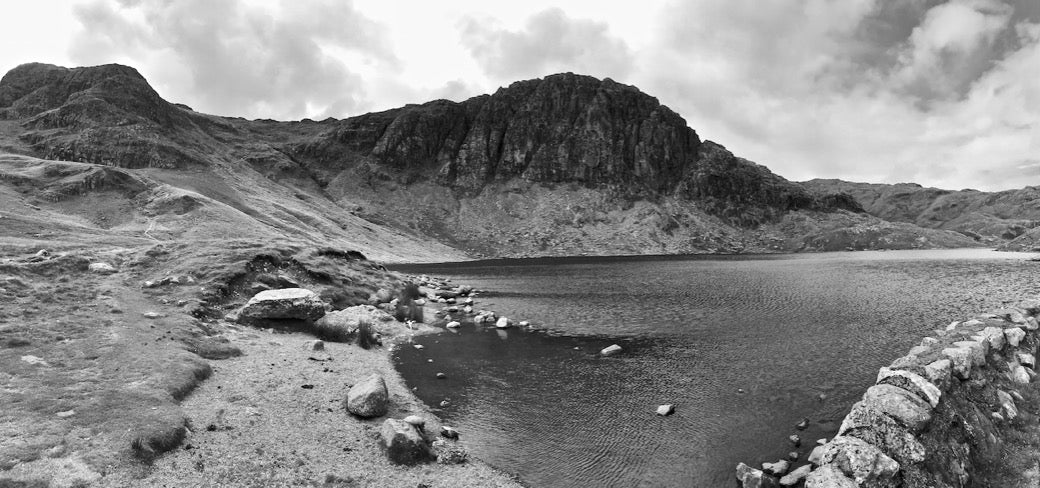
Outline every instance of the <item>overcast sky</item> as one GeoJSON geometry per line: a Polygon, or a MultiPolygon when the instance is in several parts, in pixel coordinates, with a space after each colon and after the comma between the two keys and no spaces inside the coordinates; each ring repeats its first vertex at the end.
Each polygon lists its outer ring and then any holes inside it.
{"type": "Polygon", "coordinates": [[[238,2],[211,0],[53,0],[7,4],[0,20],[0,72],[32,60],[74,67],[115,62],[135,66],[164,98],[212,114],[288,120],[348,116],[441,98],[462,100],[520,80],[571,71],[635,85],[681,114],[703,139],[711,139],[789,179],[829,178],[888,183],[911,181],[945,188],[1007,189],[1040,183],[1040,0],[717,0],[563,1],[281,0],[238,2]]]}

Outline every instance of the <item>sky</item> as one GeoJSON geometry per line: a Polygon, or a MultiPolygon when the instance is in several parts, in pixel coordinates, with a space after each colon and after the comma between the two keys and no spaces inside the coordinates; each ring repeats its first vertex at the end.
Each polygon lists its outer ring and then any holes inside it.
{"type": "Polygon", "coordinates": [[[500,2],[485,0],[263,0],[43,0],[7,4],[0,22],[0,73],[26,62],[45,62],[68,67],[118,63],[136,67],[165,99],[211,114],[285,120],[339,118],[442,98],[459,101],[523,80],[561,72],[581,73],[636,86],[680,114],[698,134],[789,179],[833,178],[878,183],[912,182],[948,189],[1000,190],[1040,184],[1040,0],[734,0],[548,1],[500,2]]]}

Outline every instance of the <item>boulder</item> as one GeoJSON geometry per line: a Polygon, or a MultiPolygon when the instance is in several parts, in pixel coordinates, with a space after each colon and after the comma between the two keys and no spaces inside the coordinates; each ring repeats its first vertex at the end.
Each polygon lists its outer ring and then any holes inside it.
{"type": "Polygon", "coordinates": [[[901,388],[916,394],[923,400],[927,401],[933,409],[939,404],[942,392],[939,388],[918,374],[904,370],[895,370],[883,367],[879,371],[876,381],[877,384],[890,384],[901,388]]]}
{"type": "Polygon", "coordinates": [[[972,351],[967,348],[953,347],[955,348],[946,348],[941,351],[942,355],[951,363],[951,373],[958,378],[966,380],[970,378],[972,366],[972,351]]]}
{"type": "Polygon", "coordinates": [[[1034,331],[1040,329],[1040,322],[1034,317],[1031,316],[1026,318],[1026,323],[1022,326],[1027,330],[1034,331]]]}
{"type": "Polygon", "coordinates": [[[886,454],[902,464],[913,464],[921,462],[925,459],[926,452],[924,447],[913,435],[891,418],[861,401],[854,404],[850,412],[844,419],[838,431],[838,435],[855,437],[879,448],[886,454]]]}
{"type": "Polygon", "coordinates": [[[375,305],[383,304],[384,303],[388,303],[394,299],[394,294],[389,290],[384,288],[380,288],[375,292],[371,294],[368,300],[370,304],[375,305]]]}
{"type": "Polygon", "coordinates": [[[1015,356],[1018,362],[1023,366],[1031,368],[1035,367],[1036,363],[1035,357],[1033,354],[1022,352],[1018,352],[1015,356]]]}
{"type": "Polygon", "coordinates": [[[857,483],[845,475],[842,471],[835,467],[830,465],[824,465],[808,474],[805,480],[804,488],[858,488],[857,483]]]}
{"type": "Polygon", "coordinates": [[[1026,333],[1021,328],[1014,327],[1003,330],[1003,332],[1007,341],[1010,346],[1014,347],[1018,347],[1023,339],[1025,338],[1026,333]]]}
{"type": "Polygon", "coordinates": [[[870,387],[863,396],[863,401],[866,405],[886,414],[894,419],[907,428],[912,433],[917,433],[924,429],[931,420],[932,416],[930,406],[916,395],[896,386],[882,384],[870,387]]]}
{"type": "Polygon", "coordinates": [[[102,274],[112,274],[118,271],[111,265],[107,263],[101,262],[96,262],[89,264],[88,269],[91,272],[102,274]]]}
{"type": "Polygon", "coordinates": [[[605,357],[614,355],[619,353],[622,351],[622,347],[616,344],[607,347],[601,350],[600,354],[605,357]]]}
{"type": "Polygon", "coordinates": [[[812,465],[804,465],[798,468],[797,468],[781,478],[779,482],[781,486],[794,486],[803,481],[808,476],[812,469],[812,465]]]}
{"type": "Polygon", "coordinates": [[[362,322],[366,322],[378,333],[390,336],[398,332],[403,326],[399,323],[387,312],[371,305],[360,305],[329,312],[315,322],[314,327],[319,336],[335,339],[343,340],[355,334],[362,322]]]}
{"type": "Polygon", "coordinates": [[[239,319],[294,319],[311,321],[316,320],[325,315],[324,304],[317,294],[312,291],[301,288],[288,288],[284,289],[262,291],[251,298],[239,313],[239,319]]]}
{"type": "Polygon", "coordinates": [[[658,406],[656,410],[656,414],[660,416],[667,416],[673,414],[675,410],[674,404],[664,404],[659,406],[658,406]]]}
{"type": "Polygon", "coordinates": [[[416,428],[404,420],[394,419],[387,419],[383,424],[380,432],[382,440],[387,450],[387,455],[392,463],[405,465],[412,465],[430,460],[432,456],[429,446],[416,428]]]}
{"type": "Polygon", "coordinates": [[[781,476],[786,473],[790,468],[790,462],[786,460],[779,460],[773,463],[762,463],[762,470],[773,475],[777,476],[781,476]]]}
{"type": "Polygon", "coordinates": [[[858,438],[843,436],[838,436],[825,446],[820,460],[823,465],[832,465],[846,475],[850,476],[855,481],[855,485],[871,484],[884,486],[886,482],[893,480],[900,469],[899,463],[883,453],[877,448],[858,438]]]}
{"type": "Polygon", "coordinates": [[[378,375],[372,375],[351,387],[347,394],[346,409],[354,415],[365,418],[379,417],[386,414],[388,410],[388,393],[384,379],[378,375]]]}

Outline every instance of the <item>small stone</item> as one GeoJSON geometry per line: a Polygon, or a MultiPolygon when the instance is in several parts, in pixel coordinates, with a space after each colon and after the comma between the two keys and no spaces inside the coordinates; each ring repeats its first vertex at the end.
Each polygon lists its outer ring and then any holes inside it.
{"type": "Polygon", "coordinates": [[[530,326],[530,322],[528,321],[520,321],[518,324],[518,326],[522,328],[526,328],[530,326]]]}
{"type": "Polygon", "coordinates": [[[441,426],[440,435],[446,438],[451,439],[459,439],[459,432],[452,427],[448,426],[441,426]]]}
{"type": "Polygon", "coordinates": [[[805,430],[810,424],[810,420],[807,418],[803,418],[795,426],[797,430],[805,430]]]}
{"type": "Polygon", "coordinates": [[[816,440],[816,445],[821,446],[827,443],[829,439],[825,438],[821,438],[816,440]]]}
{"type": "Polygon", "coordinates": [[[425,427],[425,420],[421,416],[415,415],[408,415],[403,420],[421,430],[425,427]]]}
{"type": "Polygon", "coordinates": [[[1014,400],[1010,394],[1002,390],[997,390],[998,401],[1001,407],[1004,411],[1007,419],[1012,420],[1018,416],[1018,410],[1014,400]]]}
{"type": "Polygon", "coordinates": [[[424,349],[424,346],[420,344],[416,344],[412,346],[417,350],[421,350],[424,349]]]}
{"type": "Polygon", "coordinates": [[[659,406],[658,406],[656,410],[656,414],[660,416],[667,416],[673,414],[675,410],[674,404],[664,404],[659,406]]]}
{"type": "Polygon", "coordinates": [[[450,405],[450,401],[448,400],[442,400],[439,404],[439,406],[443,408],[448,406],[450,405]]]}
{"type": "Polygon", "coordinates": [[[619,353],[622,351],[622,347],[616,344],[607,347],[600,351],[601,356],[611,356],[619,353]]]}
{"type": "Polygon", "coordinates": [[[790,463],[786,460],[780,460],[773,463],[762,463],[762,470],[773,475],[777,476],[781,476],[787,472],[790,467],[790,463]]]}
{"type": "Polygon", "coordinates": [[[457,321],[451,321],[446,324],[447,329],[448,328],[455,329],[455,328],[459,328],[461,327],[461,323],[457,321]]]}
{"type": "Polygon", "coordinates": [[[447,377],[447,375],[446,374],[442,372],[438,372],[437,374],[436,372],[436,378],[441,379],[446,379],[447,377]]]}
{"type": "Polygon", "coordinates": [[[1018,352],[1015,356],[1018,361],[1021,365],[1026,367],[1031,368],[1035,367],[1036,363],[1035,357],[1033,354],[1022,352],[1018,352]]]}
{"type": "Polygon", "coordinates": [[[67,411],[57,412],[55,415],[60,418],[66,418],[74,415],[77,413],[73,410],[69,410],[67,411]]]}
{"type": "Polygon", "coordinates": [[[800,455],[797,451],[790,451],[787,456],[787,459],[791,461],[791,462],[795,462],[799,459],[800,455]]]}
{"type": "Polygon", "coordinates": [[[801,444],[801,438],[797,434],[793,434],[788,437],[789,442],[796,447],[799,447],[801,444]]]}
{"type": "Polygon", "coordinates": [[[503,329],[512,327],[512,323],[509,318],[504,317],[500,317],[495,324],[496,328],[503,329]]]}
{"type": "Polygon", "coordinates": [[[820,466],[825,444],[821,444],[813,448],[808,457],[808,462],[815,466],[820,466]]]}
{"type": "Polygon", "coordinates": [[[306,343],[306,349],[313,351],[323,351],[325,348],[325,343],[321,340],[313,340],[306,343]]]}
{"type": "Polygon", "coordinates": [[[150,319],[154,319],[161,318],[163,315],[159,313],[151,311],[149,312],[144,312],[142,315],[146,318],[150,319]]]}
{"type": "Polygon", "coordinates": [[[781,486],[794,486],[801,482],[808,476],[812,469],[812,465],[804,465],[783,476],[779,481],[781,486]]]}
{"type": "Polygon", "coordinates": [[[32,355],[24,355],[20,357],[20,360],[27,363],[31,365],[48,366],[50,365],[42,358],[32,355]]]}

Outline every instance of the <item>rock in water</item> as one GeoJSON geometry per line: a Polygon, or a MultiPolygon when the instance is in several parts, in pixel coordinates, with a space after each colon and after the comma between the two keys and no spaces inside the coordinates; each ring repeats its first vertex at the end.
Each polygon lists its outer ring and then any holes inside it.
{"type": "Polygon", "coordinates": [[[459,435],[459,432],[453,428],[448,426],[442,426],[440,434],[444,437],[450,439],[458,439],[459,435]]]}
{"type": "Polygon", "coordinates": [[[778,460],[777,462],[771,463],[762,463],[762,470],[771,474],[778,476],[785,474],[790,468],[790,462],[786,460],[778,460]]]}
{"type": "Polygon", "coordinates": [[[656,410],[656,414],[660,416],[667,416],[673,414],[675,410],[675,406],[672,404],[665,404],[658,406],[656,410]]]}
{"type": "Polygon", "coordinates": [[[811,471],[812,466],[808,465],[803,465],[780,479],[780,486],[794,486],[806,478],[811,471]]]}
{"type": "Polygon", "coordinates": [[[251,298],[239,313],[240,319],[295,319],[312,321],[320,318],[325,315],[324,302],[312,291],[301,288],[288,288],[284,289],[262,291],[251,298]]]}
{"type": "Polygon", "coordinates": [[[403,420],[395,419],[388,419],[382,424],[381,433],[382,440],[387,449],[387,455],[391,462],[397,464],[412,465],[430,460],[432,454],[425,440],[413,425],[403,420]]]}
{"type": "Polygon", "coordinates": [[[495,324],[497,328],[501,329],[510,328],[512,325],[512,323],[508,318],[504,317],[500,317],[495,324]]]}
{"type": "Polygon", "coordinates": [[[616,344],[607,347],[600,351],[601,356],[611,356],[619,353],[622,351],[622,347],[616,344]]]}
{"type": "Polygon", "coordinates": [[[347,394],[346,409],[353,414],[365,418],[378,417],[386,414],[388,409],[388,392],[383,378],[378,375],[373,375],[352,386],[347,394]]]}
{"type": "Polygon", "coordinates": [[[461,327],[461,323],[457,321],[451,321],[446,324],[447,329],[448,328],[459,328],[461,327]]]}
{"type": "Polygon", "coordinates": [[[416,427],[417,429],[422,430],[425,425],[425,420],[421,416],[415,415],[408,415],[403,420],[408,423],[416,427]]]}
{"type": "Polygon", "coordinates": [[[96,262],[92,263],[88,266],[89,271],[100,274],[112,274],[118,271],[111,265],[107,263],[101,262],[96,262]]]}

